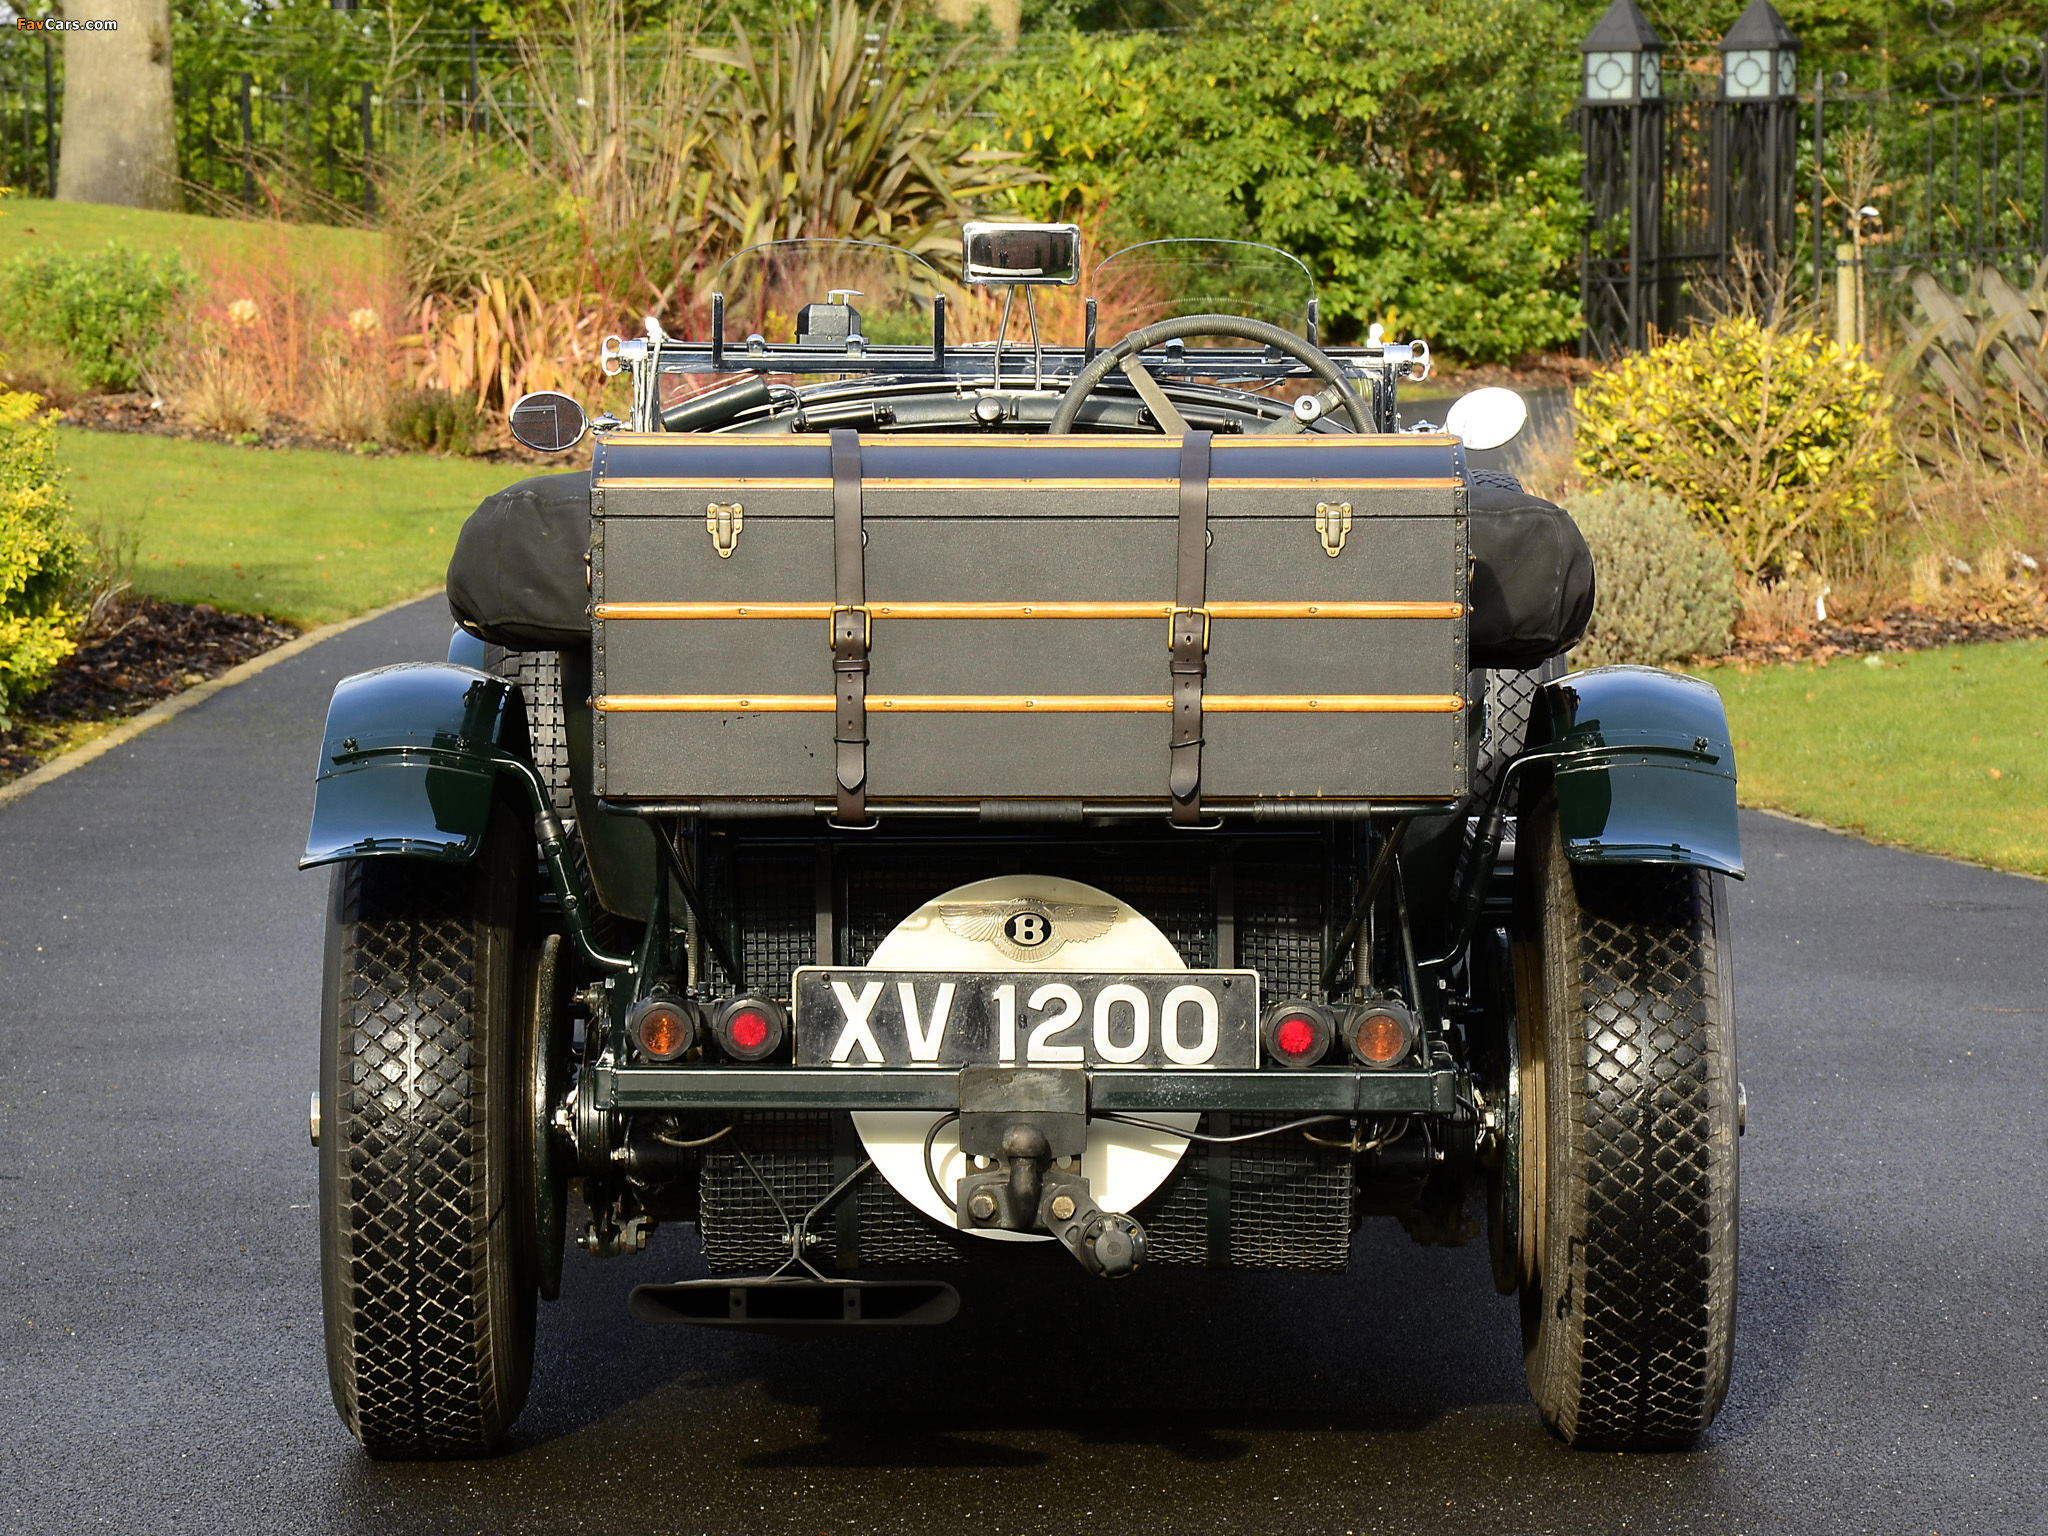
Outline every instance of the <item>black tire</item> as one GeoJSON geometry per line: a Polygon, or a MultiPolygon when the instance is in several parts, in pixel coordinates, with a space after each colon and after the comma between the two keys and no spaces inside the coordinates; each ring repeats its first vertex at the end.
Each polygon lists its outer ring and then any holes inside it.
{"type": "Polygon", "coordinates": [[[514,1154],[521,1106],[515,1021],[530,1000],[530,969],[518,953],[519,917],[534,854],[519,820],[501,805],[473,862],[448,866],[396,859],[354,861],[337,866],[331,885],[322,1015],[320,1190],[324,1320],[330,1383],[339,1416],[373,1456],[421,1459],[484,1455],[492,1451],[525,1404],[534,1355],[536,1281],[523,1250],[526,1231],[514,1154]]]}
{"type": "Polygon", "coordinates": [[[1542,1134],[1532,1191],[1541,1189],[1532,1253],[1536,1269],[1521,1292],[1526,1363],[1533,1397],[1551,1429],[1577,1448],[1646,1450],[1684,1447],[1708,1427],[1723,1401],[1732,1364],[1738,1237],[1737,1085],[1731,963],[1723,877],[1681,867],[1573,867],[1564,856],[1553,799],[1546,798],[1527,817],[1539,991],[1529,1055],[1542,1057],[1540,1074],[1523,1073],[1523,1124],[1542,1134]]]}
{"type": "MultiPolygon", "coordinates": [[[[1471,791],[1479,802],[1489,801],[1500,778],[1526,745],[1530,723],[1542,685],[1565,675],[1565,660],[1559,656],[1528,669],[1495,668],[1484,671],[1483,732],[1474,763],[1471,791]]],[[[1519,785],[1511,788],[1508,809],[1513,810],[1519,785]]]]}
{"type": "Polygon", "coordinates": [[[556,813],[573,834],[576,816],[568,747],[561,656],[557,651],[502,651],[494,647],[486,651],[493,673],[519,686],[525,702],[531,758],[549,792],[556,813]]]}

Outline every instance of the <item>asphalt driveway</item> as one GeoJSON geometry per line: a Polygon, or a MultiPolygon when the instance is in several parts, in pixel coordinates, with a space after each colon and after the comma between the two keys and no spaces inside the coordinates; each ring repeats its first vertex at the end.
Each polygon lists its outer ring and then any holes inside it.
{"type": "Polygon", "coordinates": [[[1666,1456],[1573,1455],[1544,1433],[1525,1399],[1514,1303],[1492,1293],[1483,1247],[1420,1250],[1389,1224],[1367,1226],[1343,1279],[1150,1272],[1115,1288],[1062,1272],[968,1283],[960,1322],[914,1336],[790,1341],[643,1327],[623,1309],[633,1283],[696,1271],[693,1234],[665,1228],[644,1256],[595,1262],[571,1250],[562,1300],[542,1311],[539,1374],[512,1450],[488,1464],[380,1465],[362,1457],[329,1405],[320,1347],[313,1154],[307,1144],[324,877],[297,873],[325,695],[345,672],[442,651],[447,619],[430,601],[318,645],[0,810],[0,1531],[413,1532],[417,1531],[1012,1532],[2022,1532],[2048,1529],[2039,1492],[2048,1458],[2048,1182],[2048,886],[1873,847],[1777,819],[1744,818],[1752,880],[1734,890],[1742,1060],[1748,1098],[1739,1351],[1727,1409],[1699,1450],[1666,1456]]]}

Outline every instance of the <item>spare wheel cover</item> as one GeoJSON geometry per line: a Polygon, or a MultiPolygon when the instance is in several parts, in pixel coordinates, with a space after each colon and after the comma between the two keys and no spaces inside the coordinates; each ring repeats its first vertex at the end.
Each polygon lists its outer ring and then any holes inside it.
{"type": "MultiPolygon", "coordinates": [[[[1035,973],[1051,970],[1129,973],[1186,971],[1187,965],[1160,930],[1135,909],[1097,888],[1075,881],[1037,875],[1013,875],[967,884],[933,899],[906,918],[877,947],[867,964],[878,969],[1035,973]],[[1019,900],[1114,908],[1117,916],[1099,937],[1066,941],[1042,962],[1013,958],[988,940],[963,938],[949,929],[940,911],[941,906],[1019,900]]],[[[1082,1171],[1099,1206],[1128,1213],[1165,1183],[1190,1143],[1182,1137],[1104,1121],[1091,1121],[1082,1171]]],[[[858,1111],[852,1117],[868,1155],[893,1188],[918,1210],[952,1228],[956,1223],[925,1171],[925,1137],[937,1115],[918,1111],[858,1111]]],[[[934,1139],[930,1162],[949,1194],[969,1168],[950,1123],[934,1139]]],[[[1201,1118],[1193,1112],[1161,1112],[1143,1118],[1184,1131],[1193,1131],[1201,1118]]],[[[1013,1241],[1051,1241],[1048,1234],[975,1231],[976,1236],[1013,1241]]]]}

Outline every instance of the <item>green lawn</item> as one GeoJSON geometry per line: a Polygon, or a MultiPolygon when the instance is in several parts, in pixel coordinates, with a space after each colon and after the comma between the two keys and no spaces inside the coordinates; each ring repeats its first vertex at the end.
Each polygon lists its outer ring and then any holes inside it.
{"type": "Polygon", "coordinates": [[[0,202],[0,263],[32,245],[46,245],[69,251],[98,250],[117,237],[143,250],[180,252],[196,263],[212,251],[235,256],[284,241],[298,266],[317,271],[339,267],[356,268],[382,261],[383,238],[375,231],[146,211],[100,205],[8,198],[0,202]]]}
{"type": "Polygon", "coordinates": [[[306,626],[350,617],[440,584],[460,524],[482,497],[533,472],[523,467],[414,455],[369,458],[318,451],[281,451],[210,445],[154,436],[59,429],[59,449],[78,520],[111,545],[123,534],[137,545],[134,580],[138,590],[166,599],[270,615],[306,626]]]}
{"type": "Polygon", "coordinates": [[[2048,641],[2023,641],[1872,658],[1838,659],[1825,666],[1767,667],[1746,675],[1731,666],[1707,672],[1730,709],[1743,803],[1794,812],[1876,840],[2043,876],[2048,870],[2048,641]]]}

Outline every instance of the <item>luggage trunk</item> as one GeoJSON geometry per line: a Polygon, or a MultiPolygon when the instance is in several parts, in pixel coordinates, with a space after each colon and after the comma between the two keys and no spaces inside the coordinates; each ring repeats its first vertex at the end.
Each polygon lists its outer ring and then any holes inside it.
{"type": "Polygon", "coordinates": [[[1469,528],[1462,445],[1444,436],[1143,437],[878,436],[609,436],[597,444],[591,485],[596,789],[605,798],[742,814],[848,798],[867,810],[955,807],[1001,815],[1003,801],[1081,802],[1091,811],[1168,809],[1170,763],[1185,811],[1192,768],[1197,802],[1212,811],[1286,802],[1330,809],[1394,800],[1449,800],[1465,791],[1469,528]]]}

